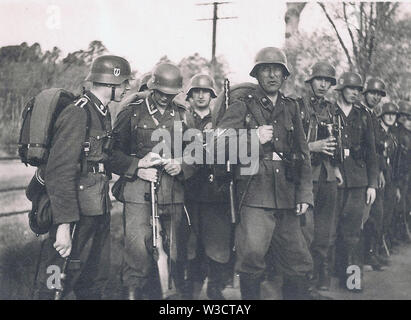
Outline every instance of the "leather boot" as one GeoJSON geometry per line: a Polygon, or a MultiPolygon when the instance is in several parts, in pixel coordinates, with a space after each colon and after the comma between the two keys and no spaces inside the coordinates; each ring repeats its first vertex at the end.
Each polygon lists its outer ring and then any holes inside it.
{"type": "Polygon", "coordinates": [[[320,265],[319,272],[318,280],[317,285],[318,290],[327,291],[329,291],[330,286],[331,282],[331,278],[329,272],[329,267],[327,259],[324,259],[320,265]]]}
{"type": "Polygon", "coordinates": [[[323,295],[319,293],[306,276],[297,276],[291,277],[285,276],[283,284],[283,299],[286,300],[332,300],[332,298],[323,295]]]}
{"type": "Polygon", "coordinates": [[[262,281],[261,277],[256,277],[248,274],[242,273],[240,273],[240,289],[242,300],[259,300],[261,299],[260,290],[261,281],[262,281]]]}
{"type": "Polygon", "coordinates": [[[172,269],[171,267],[173,280],[177,293],[177,295],[172,299],[179,300],[192,300],[192,298],[191,281],[186,279],[186,268],[184,263],[179,261],[180,262],[172,262],[172,269]]]}
{"type": "Polygon", "coordinates": [[[124,299],[127,300],[142,300],[143,298],[143,296],[141,288],[133,287],[134,286],[130,286],[128,287],[124,287],[123,291],[124,293],[124,299]]]}
{"type": "Polygon", "coordinates": [[[375,237],[371,237],[368,248],[367,249],[365,255],[365,259],[364,264],[371,265],[372,269],[375,271],[381,271],[384,269],[377,258],[377,252],[376,239],[375,237]]]}
{"type": "Polygon", "coordinates": [[[219,263],[209,258],[209,267],[208,278],[207,291],[207,295],[210,300],[226,300],[222,292],[225,286],[224,281],[224,275],[225,269],[229,266],[226,264],[219,263]]]}

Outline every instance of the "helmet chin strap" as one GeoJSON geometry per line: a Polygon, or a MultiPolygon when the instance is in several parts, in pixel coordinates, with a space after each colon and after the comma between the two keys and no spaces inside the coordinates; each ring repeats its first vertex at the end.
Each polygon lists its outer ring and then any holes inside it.
{"type": "Polygon", "coordinates": [[[115,88],[116,90],[115,86],[112,86],[111,89],[112,89],[111,93],[111,97],[110,101],[115,101],[115,88]]]}

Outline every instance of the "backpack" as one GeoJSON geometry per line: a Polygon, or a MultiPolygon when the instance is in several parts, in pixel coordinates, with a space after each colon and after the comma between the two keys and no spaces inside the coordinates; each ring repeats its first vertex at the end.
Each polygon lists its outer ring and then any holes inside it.
{"type": "Polygon", "coordinates": [[[22,116],[23,120],[20,132],[18,147],[18,153],[21,160],[25,165],[29,164],[36,167],[47,163],[49,145],[51,141],[51,136],[53,125],[61,111],[68,105],[73,102],[76,97],[70,92],[60,88],[50,88],[42,91],[36,96],[28,101],[23,110],[22,116]]]}
{"type": "MultiPolygon", "coordinates": [[[[23,119],[20,134],[18,148],[18,153],[22,162],[27,166],[28,164],[38,168],[35,173],[26,189],[26,196],[32,203],[32,208],[28,215],[30,228],[37,236],[48,232],[53,223],[50,201],[45,188],[43,172],[48,158],[50,145],[52,138],[52,132],[54,124],[62,110],[76,99],[76,96],[70,92],[60,88],[52,88],[41,91],[37,96],[30,99],[26,104],[21,115],[23,119]]],[[[88,111],[86,116],[89,118],[88,111]]]]}

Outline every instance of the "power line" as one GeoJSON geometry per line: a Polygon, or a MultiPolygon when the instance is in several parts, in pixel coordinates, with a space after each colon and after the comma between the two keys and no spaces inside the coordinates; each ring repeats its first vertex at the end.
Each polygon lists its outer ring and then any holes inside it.
{"type": "Polygon", "coordinates": [[[216,46],[216,40],[217,24],[217,20],[226,19],[236,19],[239,17],[218,17],[218,6],[222,4],[228,4],[233,2],[222,1],[224,2],[201,3],[195,4],[199,6],[213,5],[213,18],[207,19],[197,19],[197,21],[208,21],[212,20],[213,22],[213,29],[212,44],[212,48],[211,61],[213,68],[215,64],[216,46]]]}

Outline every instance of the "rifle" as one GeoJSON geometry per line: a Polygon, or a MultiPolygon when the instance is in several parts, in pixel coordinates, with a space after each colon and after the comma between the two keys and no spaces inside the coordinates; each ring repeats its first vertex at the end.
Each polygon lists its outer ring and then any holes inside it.
{"type": "MultiPolygon", "coordinates": [[[[60,276],[60,286],[56,287],[55,291],[54,300],[61,300],[64,292],[64,283],[66,279],[67,276],[66,271],[68,266],[70,262],[70,258],[71,254],[65,258],[64,261],[62,268],[62,270],[60,276]]],[[[76,224],[75,223],[72,230],[71,237],[72,241],[74,241],[74,237],[76,228],[76,224]]]]}
{"type": "MultiPolygon", "coordinates": [[[[342,132],[341,115],[336,115],[337,119],[337,125],[336,123],[337,129],[336,127],[337,134],[336,138],[337,142],[337,147],[335,152],[334,159],[338,161],[338,162],[342,164],[344,161],[344,152],[342,140],[342,132]]],[[[330,133],[330,129],[328,129],[329,131],[330,133]]],[[[335,135],[333,134],[332,134],[333,136],[335,135]]]]}
{"type": "MultiPolygon", "coordinates": [[[[228,160],[226,165],[228,165],[226,169],[230,176],[229,188],[230,204],[230,208],[231,220],[232,224],[236,224],[236,216],[235,197],[234,182],[231,167],[230,161],[228,160]]],[[[227,77],[224,81],[224,96],[225,100],[224,102],[225,106],[225,110],[227,110],[229,106],[230,83],[228,78],[227,80],[227,77]]]]}
{"type": "MultiPolygon", "coordinates": [[[[167,262],[167,257],[164,251],[161,239],[161,227],[159,223],[158,207],[157,196],[157,192],[159,184],[159,181],[155,182],[151,182],[150,185],[151,192],[150,196],[151,208],[152,233],[153,241],[153,259],[157,262],[162,294],[164,295],[167,291],[172,289],[171,283],[171,271],[168,269],[171,268],[171,263],[167,262]]],[[[171,253],[169,255],[171,258],[171,253]]]]}

